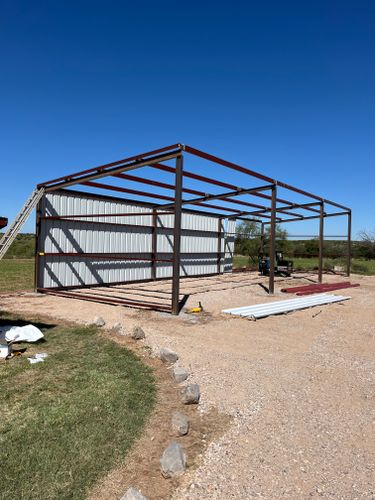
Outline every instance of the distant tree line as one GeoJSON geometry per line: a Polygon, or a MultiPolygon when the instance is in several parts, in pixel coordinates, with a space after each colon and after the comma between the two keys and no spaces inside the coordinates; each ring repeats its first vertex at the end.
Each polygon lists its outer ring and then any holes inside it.
{"type": "MultiPolygon", "coordinates": [[[[235,254],[249,256],[251,263],[256,263],[261,250],[261,241],[259,224],[253,221],[245,221],[237,225],[236,229],[235,248],[235,254]]],[[[295,257],[304,258],[317,257],[319,253],[319,243],[318,238],[311,239],[289,240],[287,231],[276,225],[276,242],[275,249],[284,252],[285,257],[291,258],[295,257]]],[[[360,231],[358,240],[352,241],[352,257],[354,258],[370,260],[375,259],[375,232],[360,231]]],[[[342,240],[324,240],[324,256],[327,258],[338,258],[346,256],[347,248],[347,242],[342,240]]],[[[269,248],[269,225],[267,225],[264,238],[264,252],[268,254],[269,248]]]]}
{"type": "Polygon", "coordinates": [[[6,259],[22,258],[26,259],[33,258],[35,254],[35,234],[25,233],[19,233],[7,252],[4,257],[6,259]]]}
{"type": "Polygon", "coordinates": [[[355,249],[358,253],[358,257],[363,258],[369,260],[375,259],[375,231],[367,232],[369,231],[362,230],[359,234],[360,241],[354,243],[353,249],[355,249]]]}

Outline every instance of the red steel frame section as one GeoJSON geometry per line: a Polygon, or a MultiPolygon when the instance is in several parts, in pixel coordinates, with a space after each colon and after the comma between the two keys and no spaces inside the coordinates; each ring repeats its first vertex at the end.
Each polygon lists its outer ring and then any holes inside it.
{"type": "Polygon", "coordinates": [[[0,229],[1,229],[7,226],[8,224],[8,219],[4,217],[0,217],[0,229]]]}
{"type": "MultiPolygon", "coordinates": [[[[157,215],[174,213],[175,221],[174,238],[177,246],[172,259],[158,259],[156,249],[153,248],[151,259],[132,257],[127,254],[111,254],[111,257],[121,260],[144,260],[173,262],[173,285],[172,289],[173,301],[172,309],[174,314],[178,314],[179,279],[179,251],[178,244],[181,234],[180,222],[183,206],[192,204],[199,208],[210,209],[210,211],[193,210],[189,209],[187,212],[216,216],[221,220],[232,218],[244,220],[255,220],[262,224],[262,233],[266,223],[271,225],[270,259],[272,263],[275,244],[275,224],[280,223],[314,219],[320,219],[319,246],[319,280],[321,281],[322,270],[324,218],[344,215],[348,216],[348,242],[347,273],[350,274],[351,220],[351,210],[345,206],[261,174],[255,171],[186,145],[177,143],[172,145],[81,171],[45,182],[37,186],[45,188],[46,193],[79,184],[89,187],[129,194],[133,196],[171,202],[167,204],[149,204],[154,210],[153,223],[157,215]],[[238,172],[251,178],[267,182],[269,186],[253,187],[240,187],[219,179],[215,179],[193,172],[185,170],[182,166],[183,153],[195,156],[213,163],[238,172]],[[95,182],[99,178],[109,177],[144,184],[174,191],[174,197],[158,193],[146,192],[126,187],[95,182]],[[145,166],[175,175],[176,182],[172,184],[129,174],[130,170],[138,169],[145,166]],[[228,189],[231,191],[217,194],[206,193],[200,190],[184,187],[182,181],[185,177],[214,186],[228,189]],[[298,203],[276,196],[278,187],[314,200],[307,203],[298,203]],[[262,205],[236,198],[243,195],[255,196],[271,202],[270,206],[262,205]],[[208,203],[212,198],[240,207],[236,208],[208,203]],[[331,213],[325,211],[327,204],[336,207],[343,211],[331,213]],[[301,209],[314,213],[314,215],[306,215],[289,210],[301,209]],[[160,162],[176,159],[176,168],[160,162]],[[188,199],[181,198],[182,193],[198,196],[198,198],[188,199]],[[273,194],[266,194],[260,191],[271,188],[273,194]],[[243,211],[243,205],[257,210],[243,211]],[[289,218],[281,218],[278,214],[290,216],[289,218]]],[[[37,224],[43,219],[70,220],[77,222],[83,218],[89,219],[96,217],[147,215],[153,214],[143,212],[138,214],[134,213],[118,214],[73,214],[38,217],[37,224]]],[[[44,254],[51,255],[80,256],[91,258],[109,258],[109,254],[94,254],[67,253],[63,254],[44,254]]],[[[268,286],[272,294],[274,287],[273,265],[268,286]]],[[[85,223],[97,223],[127,226],[129,224],[86,221],[85,223]]],[[[156,245],[156,225],[153,229],[153,245],[156,245]]],[[[218,232],[218,240],[222,237],[218,232]]],[[[62,293],[61,289],[54,293],[62,293]]],[[[135,198],[134,203],[140,203],[135,198]]]]}
{"type": "Polygon", "coordinates": [[[321,284],[323,283],[286,288],[281,289],[282,292],[287,293],[294,293],[299,296],[310,295],[310,294],[327,292],[328,291],[332,291],[341,289],[357,287],[361,285],[357,284],[352,284],[349,282],[338,282],[336,283],[329,283],[321,284]]]}

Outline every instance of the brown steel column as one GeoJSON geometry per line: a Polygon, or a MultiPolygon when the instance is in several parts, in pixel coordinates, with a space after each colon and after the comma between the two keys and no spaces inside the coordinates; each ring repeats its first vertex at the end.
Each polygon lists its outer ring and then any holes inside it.
{"type": "Polygon", "coordinates": [[[157,263],[155,259],[156,259],[157,253],[157,215],[156,210],[153,210],[152,217],[152,240],[151,259],[152,257],[151,266],[151,279],[154,280],[156,279],[156,265],[157,263]]]}
{"type": "Polygon", "coordinates": [[[39,284],[39,254],[40,248],[39,250],[40,234],[40,222],[41,206],[42,200],[40,200],[37,205],[36,210],[36,226],[35,230],[36,234],[35,236],[34,267],[34,290],[37,291],[39,284]]]}
{"type": "Polygon", "coordinates": [[[349,211],[348,214],[348,226],[347,245],[347,274],[348,278],[350,276],[351,268],[351,217],[352,219],[351,211],[349,211]]]}
{"type": "Polygon", "coordinates": [[[179,299],[180,277],[180,255],[181,233],[181,222],[182,200],[182,182],[183,158],[182,155],[176,158],[175,188],[174,218],[174,230],[173,253],[173,266],[172,289],[172,314],[177,315],[179,314],[179,299]]]}
{"type": "Polygon", "coordinates": [[[274,294],[274,282],[275,260],[275,248],[276,226],[276,204],[277,188],[275,183],[272,188],[271,214],[270,231],[269,256],[270,261],[269,280],[269,294],[274,294]]]}
{"type": "Polygon", "coordinates": [[[222,218],[218,218],[218,232],[217,251],[217,274],[221,274],[221,265],[222,247],[222,226],[223,222],[222,218]]]}
{"type": "Polygon", "coordinates": [[[323,256],[324,234],[324,203],[323,201],[320,205],[319,234],[319,248],[318,279],[319,283],[322,283],[323,275],[323,256]]]}
{"type": "Polygon", "coordinates": [[[265,237],[264,228],[264,224],[265,223],[261,222],[261,228],[260,245],[260,253],[263,257],[264,249],[264,235],[265,237]]]}

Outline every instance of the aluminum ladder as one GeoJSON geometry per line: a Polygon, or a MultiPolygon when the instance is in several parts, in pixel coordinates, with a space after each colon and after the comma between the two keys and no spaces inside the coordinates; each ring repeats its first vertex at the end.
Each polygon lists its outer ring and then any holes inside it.
{"type": "Polygon", "coordinates": [[[36,206],[42,197],[45,191],[45,187],[41,187],[34,190],[11,225],[4,235],[0,241],[0,260],[2,259],[19,232],[24,223],[25,223],[31,212],[36,206]]]}

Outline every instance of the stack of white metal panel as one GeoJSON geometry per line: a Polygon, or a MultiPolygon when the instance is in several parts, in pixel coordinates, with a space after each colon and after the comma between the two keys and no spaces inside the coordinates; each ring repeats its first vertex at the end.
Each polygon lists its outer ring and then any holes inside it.
{"type": "Polygon", "coordinates": [[[323,293],[306,297],[296,298],[288,300],[277,301],[249,306],[240,307],[238,308],[226,309],[222,311],[224,313],[251,319],[257,319],[278,314],[282,314],[293,311],[300,310],[320,305],[329,304],[350,299],[352,297],[337,295],[323,293]]]}

